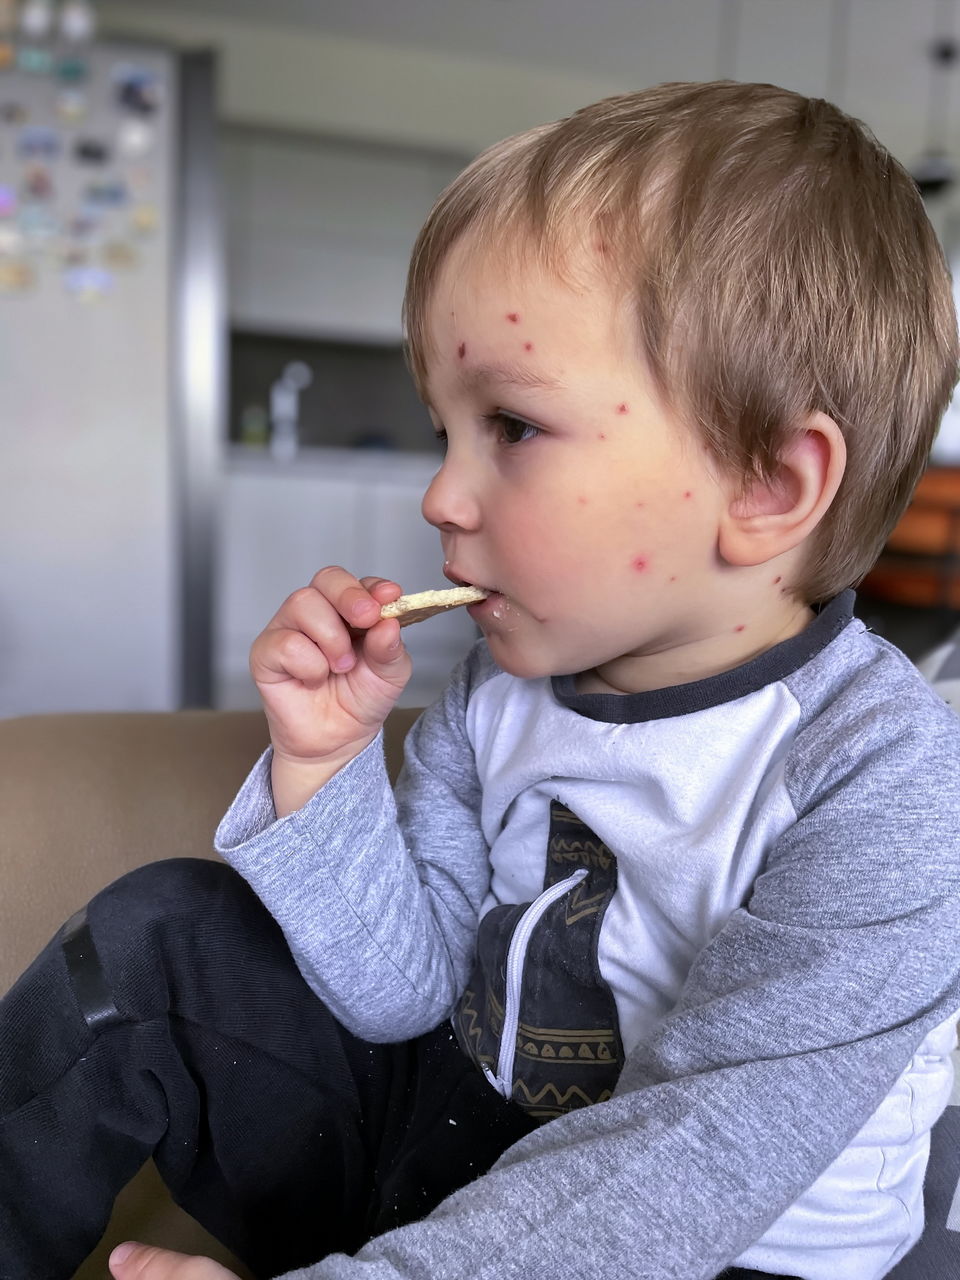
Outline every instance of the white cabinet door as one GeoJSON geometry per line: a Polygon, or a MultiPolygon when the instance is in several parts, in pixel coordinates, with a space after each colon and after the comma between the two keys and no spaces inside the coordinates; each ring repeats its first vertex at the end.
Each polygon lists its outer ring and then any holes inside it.
{"type": "Polygon", "coordinates": [[[246,666],[251,642],[293,590],[308,583],[316,570],[330,563],[350,564],[357,547],[358,482],[345,483],[341,477],[330,481],[312,472],[301,476],[286,469],[273,473],[265,465],[263,469],[229,472],[225,478],[221,503],[215,638],[216,705],[226,708],[260,705],[246,666]]]}
{"type": "MultiPolygon", "coordinates": [[[[273,466],[267,458],[228,468],[224,480],[219,530],[219,563],[215,633],[215,704],[222,708],[259,706],[259,701],[247,667],[250,644],[289,593],[306,584],[320,567],[339,563],[357,573],[392,577],[408,592],[445,586],[439,536],[420,516],[420,501],[438,460],[415,455],[357,456],[345,451],[312,450],[290,465],[273,466]]],[[[414,674],[402,699],[403,705],[422,705],[439,695],[452,668],[479,634],[463,609],[405,629],[403,636],[414,662],[414,674]]]]}

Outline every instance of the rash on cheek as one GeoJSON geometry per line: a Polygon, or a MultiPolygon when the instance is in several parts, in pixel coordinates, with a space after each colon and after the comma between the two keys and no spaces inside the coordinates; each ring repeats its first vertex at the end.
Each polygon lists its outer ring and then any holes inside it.
{"type": "Polygon", "coordinates": [[[633,558],[631,562],[631,568],[637,572],[643,572],[647,570],[649,566],[649,561],[647,557],[643,555],[640,555],[633,558]]]}

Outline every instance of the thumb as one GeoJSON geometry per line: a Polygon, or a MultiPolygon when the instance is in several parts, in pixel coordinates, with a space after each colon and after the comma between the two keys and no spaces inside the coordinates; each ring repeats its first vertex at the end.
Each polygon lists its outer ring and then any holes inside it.
{"type": "Polygon", "coordinates": [[[110,1271],[115,1280],[237,1280],[236,1276],[211,1259],[188,1255],[135,1242],[127,1242],[116,1247],[112,1252],[109,1259],[110,1271]]]}
{"type": "Polygon", "coordinates": [[[393,684],[400,681],[404,684],[409,677],[412,667],[410,658],[402,639],[399,623],[394,619],[383,621],[366,633],[363,644],[363,656],[369,668],[377,675],[393,684]]]}

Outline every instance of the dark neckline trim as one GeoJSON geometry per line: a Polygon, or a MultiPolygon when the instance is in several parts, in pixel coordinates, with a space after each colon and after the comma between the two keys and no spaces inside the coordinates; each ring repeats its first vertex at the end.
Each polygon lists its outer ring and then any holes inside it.
{"type": "Polygon", "coordinates": [[[632,694],[576,693],[574,675],[552,677],[553,695],[560,704],[592,720],[614,723],[638,723],[689,714],[741,698],[794,673],[836,638],[852,619],[855,594],[852,589],[844,591],[822,606],[813,621],[801,633],[782,642],[741,666],[699,681],[632,694]]]}

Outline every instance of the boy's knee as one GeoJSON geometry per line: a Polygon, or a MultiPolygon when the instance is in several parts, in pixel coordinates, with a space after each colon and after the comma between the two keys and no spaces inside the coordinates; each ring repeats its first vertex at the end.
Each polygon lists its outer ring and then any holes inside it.
{"type": "Polygon", "coordinates": [[[246,926],[265,912],[248,885],[226,864],[213,860],[176,858],[143,865],[111,883],[62,926],[60,940],[73,989],[87,1025],[98,1031],[114,1023],[152,1017],[176,1007],[179,992],[203,966],[202,952],[214,936],[222,947],[225,933],[239,937],[246,926]]]}
{"type": "Polygon", "coordinates": [[[254,895],[236,871],[219,861],[194,858],[172,858],[145,864],[123,875],[95,895],[86,909],[91,921],[98,932],[106,928],[126,936],[140,934],[159,923],[172,918],[183,920],[191,916],[202,916],[212,911],[229,909],[231,903],[238,905],[254,895]]]}

